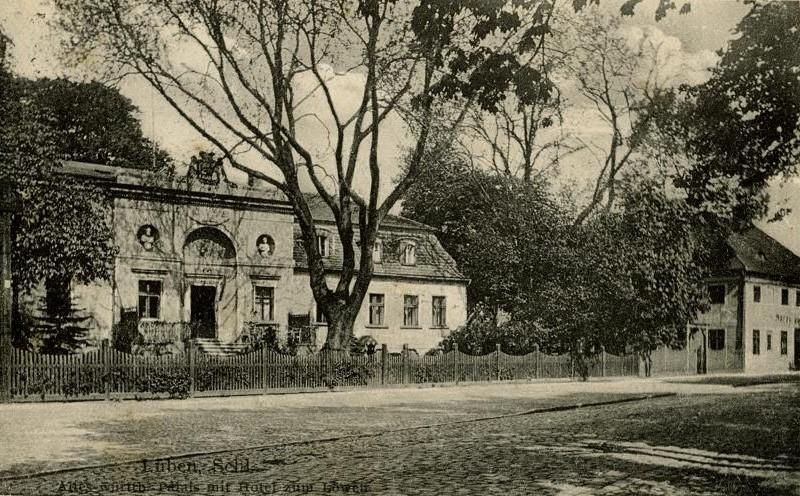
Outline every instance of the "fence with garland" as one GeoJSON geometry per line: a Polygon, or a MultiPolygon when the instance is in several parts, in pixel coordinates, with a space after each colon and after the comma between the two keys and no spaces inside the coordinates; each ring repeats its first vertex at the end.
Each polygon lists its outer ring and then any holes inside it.
{"type": "MultiPolygon", "coordinates": [[[[113,350],[105,340],[99,350],[76,355],[47,355],[13,349],[10,367],[12,401],[49,401],[91,399],[141,399],[161,397],[219,396],[354,387],[377,387],[442,383],[479,382],[544,379],[575,379],[581,376],[580,366],[568,355],[548,355],[537,351],[523,356],[508,355],[499,350],[479,357],[455,351],[433,356],[418,356],[406,348],[400,353],[388,353],[385,346],[373,355],[342,355],[319,353],[302,356],[285,355],[266,349],[230,356],[214,356],[198,352],[195,346],[187,346],[187,353],[162,356],[140,356],[113,350]]],[[[584,372],[590,377],[635,376],[639,374],[639,360],[635,355],[617,356],[603,352],[586,363],[584,372]]]]}

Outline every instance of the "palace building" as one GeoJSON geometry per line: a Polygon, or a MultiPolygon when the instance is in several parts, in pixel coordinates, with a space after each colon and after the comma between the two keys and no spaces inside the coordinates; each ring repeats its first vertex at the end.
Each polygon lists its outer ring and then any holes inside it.
{"type": "MultiPolygon", "coordinates": [[[[220,345],[245,341],[259,329],[272,327],[280,340],[319,349],[326,339],[326,322],[311,293],[306,259],[292,207],[279,191],[225,183],[213,187],[177,181],[167,184],[149,182],[142,172],[102,165],[67,162],[64,171],[103,184],[113,197],[113,236],[119,249],[111,282],[72,288],[80,306],[92,316],[92,340],[111,338],[121,322],[135,321],[142,335],[166,334],[216,342],[220,345]]],[[[405,344],[421,353],[437,346],[444,336],[466,321],[466,280],[436,238],[432,228],[398,216],[388,216],[383,223],[375,249],[374,276],[355,325],[355,335],[374,344],[386,344],[390,351],[399,351],[405,344]]],[[[311,205],[326,266],[330,268],[329,284],[334,284],[341,264],[341,246],[334,222],[324,203],[312,198],[311,205]]]]}
{"type": "MultiPolygon", "coordinates": [[[[785,371],[800,368],[800,258],[756,226],[741,233],[732,235],[727,239],[728,257],[720,262],[707,282],[711,308],[690,325],[686,349],[672,353],[672,360],[686,360],[688,371],[707,372],[737,372],[760,373],[785,371]]],[[[653,358],[654,369],[659,370],[661,356],[657,350],[653,358]]],[[[668,353],[664,351],[665,364],[669,362],[668,353]]],[[[674,362],[671,368],[678,368],[674,362]]]]}

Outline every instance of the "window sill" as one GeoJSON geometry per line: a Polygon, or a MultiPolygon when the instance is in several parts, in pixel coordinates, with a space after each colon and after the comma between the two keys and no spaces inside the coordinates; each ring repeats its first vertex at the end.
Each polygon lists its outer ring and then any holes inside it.
{"type": "Polygon", "coordinates": [[[365,328],[372,329],[388,329],[389,327],[385,325],[380,325],[369,324],[365,325],[365,328]]]}
{"type": "Polygon", "coordinates": [[[401,326],[400,329],[405,329],[420,330],[423,328],[419,326],[401,326]]]}
{"type": "Polygon", "coordinates": [[[446,325],[442,325],[444,326],[432,326],[429,328],[437,330],[449,329],[450,328],[446,325]]]}

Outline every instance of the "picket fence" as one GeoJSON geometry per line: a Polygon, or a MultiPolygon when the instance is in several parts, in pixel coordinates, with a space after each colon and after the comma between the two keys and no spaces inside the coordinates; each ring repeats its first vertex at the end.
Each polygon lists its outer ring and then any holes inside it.
{"type": "MultiPolygon", "coordinates": [[[[569,355],[552,355],[536,352],[521,356],[508,355],[499,350],[483,356],[468,355],[457,351],[431,356],[419,356],[404,349],[403,353],[387,353],[385,346],[373,355],[353,356],[322,353],[300,356],[285,355],[264,349],[231,356],[206,355],[190,345],[186,354],[165,356],[139,356],[113,350],[105,341],[99,350],[76,355],[45,355],[17,349],[12,350],[11,371],[11,401],[41,401],[206,396],[221,396],[353,387],[378,387],[420,384],[575,378],[580,372],[569,355]]],[[[617,356],[603,352],[588,363],[588,375],[594,377],[639,375],[639,361],[636,356],[617,356]]]]}

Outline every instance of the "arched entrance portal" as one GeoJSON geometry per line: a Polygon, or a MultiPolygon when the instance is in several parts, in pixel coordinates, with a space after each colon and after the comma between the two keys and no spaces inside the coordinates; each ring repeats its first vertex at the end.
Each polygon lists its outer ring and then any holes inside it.
{"type": "Polygon", "coordinates": [[[187,235],[183,248],[184,278],[184,319],[189,322],[193,338],[216,338],[233,333],[237,327],[236,301],[237,297],[236,276],[237,271],[235,246],[228,236],[219,229],[212,227],[202,227],[192,231],[187,235]]]}

